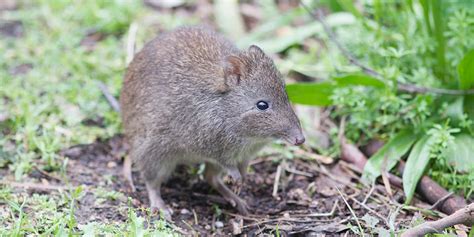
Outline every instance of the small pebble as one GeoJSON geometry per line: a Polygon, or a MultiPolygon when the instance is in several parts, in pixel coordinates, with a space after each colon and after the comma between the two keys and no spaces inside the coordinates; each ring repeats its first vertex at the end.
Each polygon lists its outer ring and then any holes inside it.
{"type": "Polygon", "coordinates": [[[224,226],[223,222],[219,221],[217,221],[216,220],[215,225],[216,228],[220,228],[224,227],[224,226]]]}
{"type": "Polygon", "coordinates": [[[204,228],[207,230],[210,230],[211,228],[211,226],[210,225],[206,225],[204,228]]]}
{"type": "Polygon", "coordinates": [[[190,211],[184,208],[182,210],[181,208],[180,214],[182,215],[186,215],[190,214],[190,211]]]}
{"type": "Polygon", "coordinates": [[[107,167],[109,168],[113,168],[117,166],[117,163],[112,161],[111,161],[107,163],[107,167]]]}

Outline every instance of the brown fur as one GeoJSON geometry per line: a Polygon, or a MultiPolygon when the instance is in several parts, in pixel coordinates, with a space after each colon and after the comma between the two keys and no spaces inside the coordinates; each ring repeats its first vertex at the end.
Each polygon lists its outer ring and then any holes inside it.
{"type": "Polygon", "coordinates": [[[152,206],[165,210],[159,191],[161,185],[179,163],[206,162],[206,180],[243,213],[247,212],[245,203],[227,189],[219,179],[226,169],[235,177],[245,169],[249,159],[272,138],[281,138],[298,145],[304,141],[299,122],[289,103],[282,77],[269,57],[258,46],[252,46],[247,50],[241,51],[225,38],[209,29],[202,27],[182,27],[156,38],[150,42],[137,54],[127,70],[120,100],[125,133],[131,146],[130,157],[138,166],[146,181],[152,206]],[[255,105],[260,100],[269,101],[270,108],[264,111],[258,110],[255,105]]]}

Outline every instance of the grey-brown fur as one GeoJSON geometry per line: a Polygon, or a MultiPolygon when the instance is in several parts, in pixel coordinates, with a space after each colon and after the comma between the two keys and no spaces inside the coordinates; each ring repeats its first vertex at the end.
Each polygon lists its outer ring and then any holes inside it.
{"type": "Polygon", "coordinates": [[[150,42],[137,54],[127,70],[120,100],[125,133],[131,146],[130,156],[141,172],[147,184],[151,205],[160,209],[166,209],[159,192],[160,186],[179,163],[206,162],[205,176],[208,182],[242,213],[247,214],[246,204],[228,189],[223,183],[221,177],[225,170],[235,177],[245,173],[249,159],[272,138],[282,138],[294,144],[300,144],[304,141],[299,122],[289,103],[282,78],[271,59],[255,45],[244,51],[237,49],[233,43],[209,29],[202,27],[182,27],[156,38],[150,42]],[[260,100],[268,101],[271,107],[263,112],[254,106],[260,100]]]}

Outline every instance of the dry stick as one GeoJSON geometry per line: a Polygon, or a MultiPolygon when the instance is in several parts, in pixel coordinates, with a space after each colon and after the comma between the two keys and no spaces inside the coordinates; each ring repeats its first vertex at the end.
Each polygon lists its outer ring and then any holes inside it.
{"type": "MultiPolygon", "coordinates": [[[[322,9],[317,9],[315,13],[305,4],[300,0],[300,5],[315,19],[320,22],[329,38],[349,61],[349,62],[358,67],[362,69],[365,73],[384,83],[386,83],[380,79],[382,76],[381,74],[358,61],[338,40],[335,34],[327,24],[324,19],[322,9]]],[[[399,91],[410,93],[434,93],[438,94],[459,95],[474,94],[474,89],[466,90],[456,90],[439,88],[435,88],[421,87],[416,85],[399,82],[397,82],[399,91]]]]}
{"type": "MultiPolygon", "coordinates": [[[[336,200],[330,212],[324,213],[313,213],[305,215],[291,215],[298,218],[287,218],[285,217],[281,218],[269,219],[243,226],[243,229],[250,227],[264,224],[274,222],[280,222],[285,221],[290,222],[305,223],[312,222],[316,221],[314,219],[308,220],[302,220],[299,218],[303,217],[329,217],[333,216],[338,206],[338,201],[336,200]]],[[[248,219],[256,221],[258,220],[253,218],[248,218],[237,214],[229,213],[224,211],[226,214],[237,217],[240,217],[244,219],[248,219]]]]}
{"type": "Polygon", "coordinates": [[[290,173],[292,173],[298,175],[309,177],[310,177],[310,178],[314,176],[313,174],[306,172],[295,169],[288,167],[286,167],[285,170],[290,173]]]}
{"type": "MultiPolygon", "coordinates": [[[[135,54],[136,37],[138,29],[138,25],[136,23],[132,23],[129,28],[127,40],[126,51],[127,55],[126,60],[126,65],[127,65],[132,61],[135,54]]],[[[110,92],[105,84],[101,82],[98,82],[98,86],[101,91],[107,100],[109,104],[116,112],[120,113],[120,106],[117,100],[110,92]]]]}
{"type": "Polygon", "coordinates": [[[387,226],[390,226],[390,224],[386,217],[383,216],[376,211],[372,209],[364,203],[361,202],[356,199],[357,198],[350,197],[350,199],[358,204],[370,212],[378,217],[382,220],[384,221],[387,226]]]}
{"type": "Polygon", "coordinates": [[[362,202],[364,204],[366,203],[371,196],[374,191],[376,186],[375,181],[373,181],[371,186],[372,186],[368,194],[367,194],[362,202]]]}
{"type": "Polygon", "coordinates": [[[277,199],[278,198],[277,194],[278,192],[278,188],[281,176],[282,166],[282,164],[280,164],[277,168],[276,174],[275,176],[275,180],[274,182],[272,196],[277,199]]]}
{"type": "Polygon", "coordinates": [[[463,224],[467,226],[470,226],[474,224],[474,203],[472,203],[467,206],[455,212],[449,216],[443,218],[436,221],[426,222],[413,228],[408,230],[401,235],[403,237],[410,237],[423,236],[430,233],[438,233],[445,229],[445,228],[459,224],[463,224]]]}
{"type": "Polygon", "coordinates": [[[30,182],[25,183],[13,182],[8,181],[0,180],[0,185],[6,185],[12,187],[26,189],[30,189],[44,191],[58,191],[60,192],[69,189],[68,187],[54,185],[38,183],[28,183],[30,182]]]}
{"type": "Polygon", "coordinates": [[[388,153],[387,153],[384,158],[382,165],[382,170],[381,175],[384,186],[390,198],[393,198],[393,194],[388,177],[389,172],[388,172],[386,168],[387,164],[388,153]]]}
{"type": "Polygon", "coordinates": [[[54,179],[58,181],[62,181],[62,179],[58,177],[43,170],[38,167],[39,166],[34,166],[35,170],[36,170],[42,174],[48,177],[49,178],[54,179]]]}
{"type": "Polygon", "coordinates": [[[196,214],[194,207],[192,210],[194,218],[194,221],[195,225],[196,225],[200,224],[198,222],[197,212],[196,214]]]}
{"type": "Polygon", "coordinates": [[[336,199],[330,212],[326,213],[319,213],[301,214],[293,214],[290,216],[295,217],[329,217],[333,216],[335,212],[337,207],[338,207],[339,200],[337,199],[336,199]]]}
{"type": "Polygon", "coordinates": [[[138,29],[138,25],[135,22],[131,24],[129,28],[127,40],[127,52],[126,63],[127,65],[132,61],[135,54],[136,37],[138,29]]]}
{"type": "Polygon", "coordinates": [[[106,85],[102,82],[98,81],[98,86],[101,91],[109,104],[116,112],[120,113],[120,106],[116,98],[111,94],[106,85]]]}
{"type": "MultiPolygon", "coordinates": [[[[311,226],[310,228],[298,230],[296,231],[292,231],[287,234],[291,235],[294,235],[303,232],[314,231],[321,232],[320,224],[315,226],[311,226]]],[[[349,217],[338,222],[337,224],[342,224],[349,221],[350,219],[349,217]]],[[[346,232],[344,236],[347,236],[348,232],[346,232]]],[[[313,236],[311,235],[310,235],[308,236],[313,236]]]]}
{"type": "Polygon", "coordinates": [[[336,185],[335,187],[341,197],[348,208],[350,212],[354,218],[357,224],[361,235],[365,237],[363,229],[360,223],[358,218],[353,210],[342,193],[336,185]]]}
{"type": "Polygon", "coordinates": [[[454,192],[449,192],[448,194],[438,200],[429,208],[427,209],[432,210],[437,209],[440,205],[454,194],[454,192]]]}

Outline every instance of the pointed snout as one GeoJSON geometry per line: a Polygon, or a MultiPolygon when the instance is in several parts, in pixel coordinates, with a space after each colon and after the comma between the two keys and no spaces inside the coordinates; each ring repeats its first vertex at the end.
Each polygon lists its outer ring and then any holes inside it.
{"type": "Polygon", "coordinates": [[[286,138],[287,142],[291,143],[290,144],[298,146],[303,144],[305,142],[305,138],[300,128],[298,129],[296,129],[290,132],[286,138]]]}
{"type": "Polygon", "coordinates": [[[293,144],[298,146],[301,145],[305,142],[305,138],[302,134],[301,136],[299,136],[295,138],[295,143],[293,144]]]}

